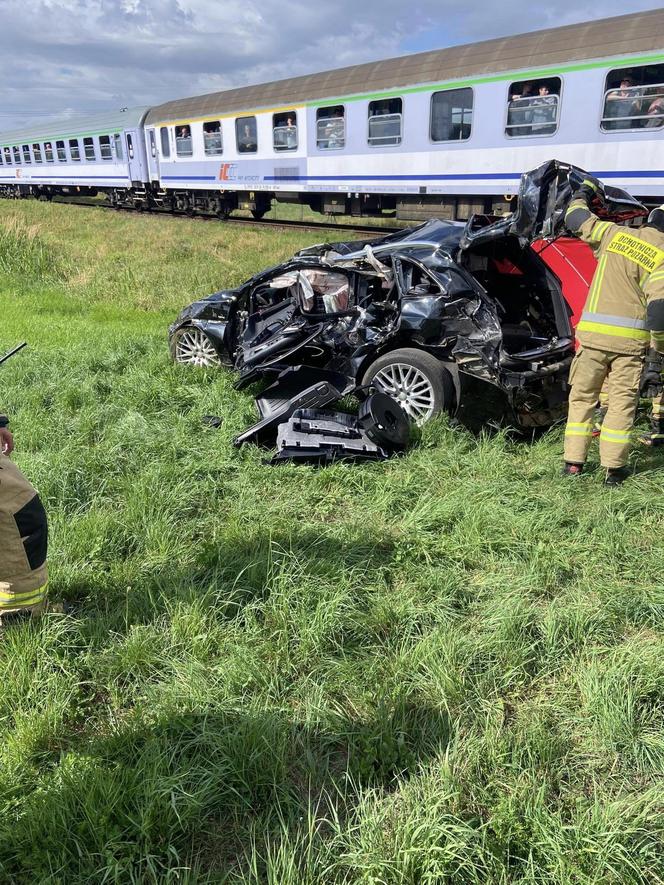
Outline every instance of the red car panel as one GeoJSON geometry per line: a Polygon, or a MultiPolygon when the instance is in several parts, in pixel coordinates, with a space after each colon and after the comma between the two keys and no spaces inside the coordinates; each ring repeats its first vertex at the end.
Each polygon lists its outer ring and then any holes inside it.
{"type": "Polygon", "coordinates": [[[597,264],[591,248],[580,240],[572,237],[561,237],[552,242],[541,240],[535,241],[532,247],[542,258],[561,281],[563,294],[573,312],[572,324],[575,329],[579,320],[597,264]]]}

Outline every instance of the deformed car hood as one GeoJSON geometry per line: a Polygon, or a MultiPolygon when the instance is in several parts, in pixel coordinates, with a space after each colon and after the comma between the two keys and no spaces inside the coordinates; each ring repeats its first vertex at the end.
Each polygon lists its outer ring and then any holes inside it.
{"type": "Polygon", "coordinates": [[[586,180],[592,181],[601,197],[592,207],[598,216],[613,221],[623,221],[633,218],[647,215],[647,210],[641,203],[625,191],[611,186],[607,186],[580,168],[557,160],[549,160],[536,169],[522,175],[515,213],[490,223],[485,216],[473,216],[467,224],[460,242],[460,248],[465,249],[483,242],[509,235],[517,236],[523,241],[529,243],[541,238],[552,239],[563,233],[565,212],[572,196],[586,180]]]}

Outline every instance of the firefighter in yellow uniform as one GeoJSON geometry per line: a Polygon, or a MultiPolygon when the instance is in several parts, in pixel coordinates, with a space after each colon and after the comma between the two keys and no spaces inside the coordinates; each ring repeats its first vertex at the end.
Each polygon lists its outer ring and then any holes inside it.
{"type": "Polygon", "coordinates": [[[565,433],[564,474],[577,475],[582,472],[593,431],[593,416],[605,378],[608,383],[608,405],[600,434],[600,461],[607,472],[605,482],[609,485],[617,485],[625,479],[630,433],[637,408],[644,358],[651,340],[658,352],[664,352],[664,206],[651,211],[647,224],[638,229],[627,228],[598,218],[589,208],[589,201],[598,188],[592,181],[586,181],[570,203],[565,216],[566,227],[592,247],[598,263],[577,331],[580,346],[570,371],[569,413],[565,433]]]}
{"type": "Polygon", "coordinates": [[[6,416],[0,414],[0,623],[40,612],[43,607],[47,580],[47,519],[43,505],[35,490],[9,457],[13,449],[13,441],[6,416]]]}

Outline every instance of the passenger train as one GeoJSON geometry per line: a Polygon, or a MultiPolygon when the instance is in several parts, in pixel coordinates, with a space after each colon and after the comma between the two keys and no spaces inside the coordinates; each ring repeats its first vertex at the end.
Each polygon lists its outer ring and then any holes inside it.
{"type": "Polygon", "coordinates": [[[475,212],[498,214],[509,210],[522,173],[553,157],[593,172],[598,178],[626,189],[646,203],[661,203],[664,198],[664,9],[633,14],[397,58],[109,114],[42,124],[0,134],[0,194],[17,197],[104,193],[113,206],[213,213],[225,217],[240,208],[262,218],[275,201],[303,204],[320,213],[362,216],[392,214],[404,220],[465,219],[475,212]]]}

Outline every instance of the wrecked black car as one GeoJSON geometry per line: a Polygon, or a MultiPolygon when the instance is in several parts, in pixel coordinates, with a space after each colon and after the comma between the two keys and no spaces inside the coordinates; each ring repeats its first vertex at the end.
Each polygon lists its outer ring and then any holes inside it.
{"type": "MultiPolygon", "coordinates": [[[[217,292],[188,306],[170,328],[171,353],[177,362],[201,365],[224,363],[239,371],[238,387],[265,378],[273,381],[273,401],[292,402],[303,389],[308,393],[297,407],[318,407],[353,391],[361,396],[371,387],[390,395],[414,422],[421,423],[443,410],[454,414],[466,425],[477,430],[487,424],[528,428],[549,426],[565,415],[568,371],[574,352],[574,336],[560,282],[530,245],[539,236],[555,237],[562,229],[562,217],[570,195],[587,174],[554,160],[523,176],[516,213],[503,219],[475,215],[466,226],[437,220],[378,239],[325,244],[302,250],[285,263],[260,273],[236,289],[217,292]]],[[[634,217],[642,207],[624,192],[607,187],[602,209],[606,217],[634,217]]],[[[270,423],[273,403],[258,405],[263,419],[270,423]]]]}

